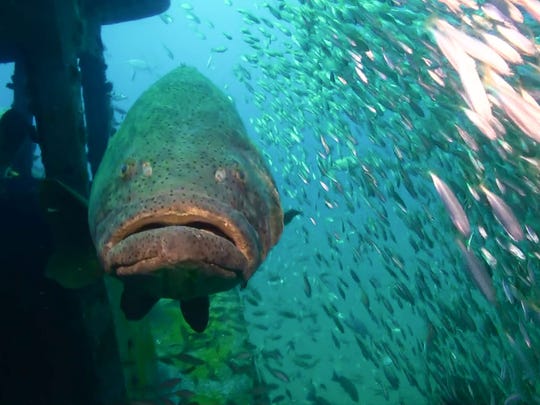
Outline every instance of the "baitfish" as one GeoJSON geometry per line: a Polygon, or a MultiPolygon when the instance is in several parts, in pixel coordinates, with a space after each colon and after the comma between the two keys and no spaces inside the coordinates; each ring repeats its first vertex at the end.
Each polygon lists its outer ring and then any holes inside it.
{"type": "Polygon", "coordinates": [[[359,399],[359,394],[355,385],[351,380],[344,376],[339,375],[334,371],[333,373],[332,380],[337,382],[349,396],[353,402],[358,403],[359,399]]]}
{"type": "Polygon", "coordinates": [[[239,284],[245,285],[280,237],[283,229],[284,215],[275,183],[260,153],[249,139],[235,107],[221,91],[194,68],[181,66],[160,79],[139,98],[128,113],[122,127],[111,139],[93,183],[90,196],[88,218],[91,235],[101,263],[106,272],[119,278],[124,284],[121,306],[128,319],[141,319],[160,298],[178,299],[185,320],[194,330],[201,332],[206,328],[209,315],[209,295],[230,289],[239,284]]]}

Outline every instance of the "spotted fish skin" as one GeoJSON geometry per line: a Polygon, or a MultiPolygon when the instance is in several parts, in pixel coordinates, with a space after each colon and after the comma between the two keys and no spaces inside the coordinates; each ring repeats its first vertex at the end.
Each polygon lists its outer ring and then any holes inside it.
{"type": "Polygon", "coordinates": [[[113,136],[94,180],[89,201],[89,227],[104,270],[123,279],[130,277],[141,282],[124,284],[157,299],[162,297],[187,300],[229,289],[248,280],[280,237],[283,227],[283,213],[276,185],[260,153],[249,139],[233,103],[214,85],[194,68],[181,66],[160,79],[141,96],[131,109],[118,133],[113,136]]]}

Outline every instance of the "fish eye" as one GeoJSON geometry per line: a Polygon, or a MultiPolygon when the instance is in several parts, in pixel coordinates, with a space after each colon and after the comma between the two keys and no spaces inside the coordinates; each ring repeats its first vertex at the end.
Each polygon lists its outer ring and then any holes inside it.
{"type": "Polygon", "coordinates": [[[216,182],[222,182],[226,177],[226,171],[225,169],[220,167],[215,172],[215,178],[216,182]]]}
{"type": "Polygon", "coordinates": [[[151,176],[153,171],[152,167],[150,162],[146,161],[142,163],[142,171],[144,176],[147,177],[151,176]]]}

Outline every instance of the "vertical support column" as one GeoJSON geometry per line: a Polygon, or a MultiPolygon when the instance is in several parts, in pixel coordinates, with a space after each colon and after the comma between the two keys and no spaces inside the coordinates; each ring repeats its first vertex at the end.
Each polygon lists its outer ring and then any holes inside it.
{"type": "Polygon", "coordinates": [[[34,128],[32,126],[32,116],[29,110],[29,102],[27,88],[26,89],[27,79],[23,61],[17,61],[15,64],[15,71],[12,78],[13,82],[10,88],[12,88],[14,93],[12,105],[10,109],[3,114],[0,120],[0,176],[15,177],[19,176],[28,178],[31,177],[31,171],[33,159],[34,144],[30,138],[35,138],[34,128]]]}
{"type": "Polygon", "coordinates": [[[21,145],[17,152],[13,157],[12,166],[13,170],[21,176],[27,178],[32,176],[33,157],[35,146],[35,132],[32,126],[32,115],[30,111],[29,100],[27,86],[27,76],[25,67],[23,62],[19,60],[15,64],[14,73],[12,77],[13,83],[13,98],[12,109],[16,111],[20,117],[22,125],[20,129],[22,133],[21,145]]]}
{"type": "Polygon", "coordinates": [[[66,64],[55,61],[38,58],[31,61],[29,70],[32,81],[33,108],[36,119],[38,136],[42,152],[42,159],[47,177],[60,180],[79,192],[83,195],[88,195],[89,190],[85,146],[85,135],[82,112],[80,79],[75,54],[72,59],[66,64]]]}
{"type": "Polygon", "coordinates": [[[35,17],[33,32],[42,32],[41,37],[28,41],[24,44],[32,102],[32,109],[36,119],[38,136],[42,152],[42,157],[47,177],[60,180],[84,195],[88,195],[89,190],[85,144],[86,143],[81,98],[81,83],[77,60],[82,34],[82,29],[77,2],[72,0],[48,0],[37,7],[42,14],[35,17]]]}
{"type": "Polygon", "coordinates": [[[107,146],[108,139],[112,132],[112,116],[111,97],[112,85],[106,78],[106,65],[103,54],[103,46],[101,38],[101,25],[91,18],[86,21],[82,48],[79,61],[81,72],[88,142],[88,157],[92,174],[95,174],[107,146]]]}
{"type": "MultiPolygon", "coordinates": [[[[80,12],[78,0],[34,0],[29,10],[24,14],[26,26],[17,28],[23,37],[22,50],[27,68],[32,111],[36,119],[38,140],[41,148],[46,177],[59,180],[83,196],[89,195],[88,163],[86,153],[86,137],[82,101],[81,76],[78,65],[78,57],[82,44],[84,21],[80,12]]],[[[70,342],[81,351],[81,358],[87,360],[71,369],[73,365],[66,361],[63,370],[66,374],[85,375],[85,391],[76,393],[85,399],[83,403],[99,405],[110,405],[125,404],[126,396],[123,375],[115,337],[112,317],[103,279],[91,285],[75,290],[63,290],[74,302],[64,312],[75,312],[72,316],[80,321],[80,330],[83,336],[69,335],[70,342]]],[[[62,379],[53,383],[54,403],[76,403],[78,399],[69,397],[75,394],[62,389],[62,379]]],[[[54,355],[62,357],[63,351],[59,350],[54,355]]],[[[58,308],[58,317],[62,318],[63,312],[58,308]]],[[[54,247],[62,252],[62,246],[54,247]]],[[[66,227],[75,226],[67,222],[66,227]]],[[[83,222],[86,213],[82,212],[83,222]]],[[[82,228],[79,232],[88,231],[82,228]]],[[[60,361],[54,364],[64,364],[60,361]]]]}

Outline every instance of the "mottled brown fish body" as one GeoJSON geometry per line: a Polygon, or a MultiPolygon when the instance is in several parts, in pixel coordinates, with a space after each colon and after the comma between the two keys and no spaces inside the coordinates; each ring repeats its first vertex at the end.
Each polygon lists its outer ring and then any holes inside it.
{"type": "Polygon", "coordinates": [[[156,296],[180,299],[188,299],[225,290],[248,280],[280,236],[283,226],[283,215],[276,186],[259,152],[249,139],[233,103],[215,86],[195,69],[182,66],[169,73],[148,89],[135,103],[118,133],[113,136],[94,180],[89,204],[89,222],[93,240],[105,270],[120,277],[135,275],[151,275],[148,289],[156,296]]]}

